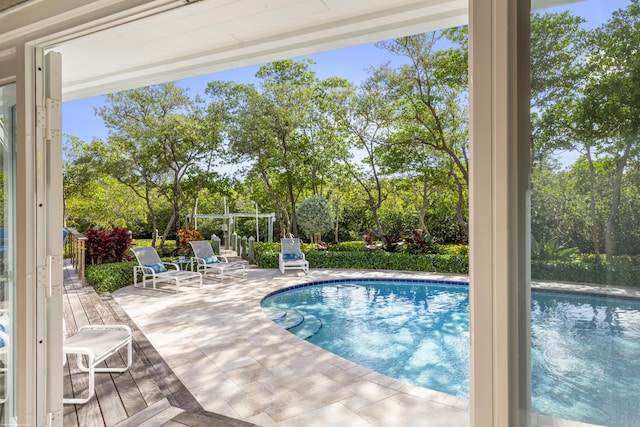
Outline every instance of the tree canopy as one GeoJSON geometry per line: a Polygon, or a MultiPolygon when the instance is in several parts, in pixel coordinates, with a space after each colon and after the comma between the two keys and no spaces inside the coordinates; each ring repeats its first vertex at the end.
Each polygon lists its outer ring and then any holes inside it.
{"type": "MultiPolygon", "coordinates": [[[[363,82],[351,82],[340,76],[318,79],[312,60],[283,60],[260,66],[251,85],[217,80],[208,84],[204,98],[190,96],[187,91],[172,83],[108,95],[105,105],[96,111],[109,131],[108,139],[85,142],[68,137],[65,167],[66,218],[85,227],[126,226],[147,234],[161,228],[162,241],[186,225],[182,217],[200,208],[222,213],[222,198],[237,209],[258,204],[263,212],[275,212],[281,236],[302,234],[309,239],[337,240],[358,239],[372,231],[390,234],[402,229],[418,229],[443,243],[466,243],[468,236],[469,149],[467,28],[463,27],[382,41],[376,46],[399,60],[371,68],[363,82]],[[309,225],[322,218],[324,225],[309,225]],[[233,171],[225,174],[222,163],[233,171]]],[[[587,28],[583,19],[567,12],[531,14],[531,103],[532,191],[531,227],[533,239],[597,255],[640,254],[639,174],[640,94],[640,5],[633,0],[598,28],[587,28]],[[570,163],[557,158],[569,150],[575,155],[570,163]]],[[[221,233],[222,224],[210,223],[211,232],[221,233]]]]}

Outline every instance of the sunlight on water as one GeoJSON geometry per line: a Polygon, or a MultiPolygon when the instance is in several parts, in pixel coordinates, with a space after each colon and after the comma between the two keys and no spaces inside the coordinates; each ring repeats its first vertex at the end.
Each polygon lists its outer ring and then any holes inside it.
{"type": "MultiPolygon", "coordinates": [[[[469,397],[469,340],[468,291],[467,286],[395,281],[378,282],[364,281],[351,281],[304,287],[278,293],[264,300],[263,305],[304,311],[321,319],[323,326],[309,341],[327,350],[381,373],[403,381],[462,397],[469,397]]],[[[640,302],[599,297],[537,292],[532,293],[532,379],[534,412],[560,418],[619,427],[637,425],[640,415],[640,302]]]]}

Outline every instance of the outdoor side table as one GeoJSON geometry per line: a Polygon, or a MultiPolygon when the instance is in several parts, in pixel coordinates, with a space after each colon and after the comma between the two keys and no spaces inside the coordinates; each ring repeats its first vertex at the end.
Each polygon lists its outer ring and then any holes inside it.
{"type": "Polygon", "coordinates": [[[182,259],[178,258],[174,258],[170,260],[171,263],[175,263],[179,266],[180,270],[187,271],[193,271],[193,265],[191,259],[186,257],[182,259]]]}

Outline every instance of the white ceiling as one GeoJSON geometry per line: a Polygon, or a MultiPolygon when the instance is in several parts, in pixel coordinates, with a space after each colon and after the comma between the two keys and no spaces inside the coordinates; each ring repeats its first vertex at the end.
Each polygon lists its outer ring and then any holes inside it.
{"type": "Polygon", "coordinates": [[[466,24],[468,0],[206,0],[187,4],[180,0],[176,4],[176,8],[121,25],[98,31],[51,47],[63,55],[63,100],[70,100],[252,65],[417,33],[466,24]]]}

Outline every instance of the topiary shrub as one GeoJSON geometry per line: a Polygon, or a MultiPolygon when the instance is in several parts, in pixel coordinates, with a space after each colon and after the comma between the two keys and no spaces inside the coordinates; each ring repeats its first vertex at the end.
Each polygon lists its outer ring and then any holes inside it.
{"type": "Polygon", "coordinates": [[[300,203],[296,210],[296,215],[297,223],[300,229],[307,238],[313,242],[319,241],[321,235],[333,229],[335,215],[329,201],[323,197],[319,196],[313,196],[306,199],[300,203]]]}

